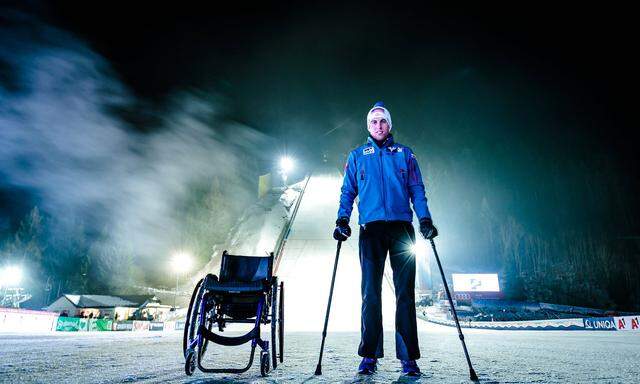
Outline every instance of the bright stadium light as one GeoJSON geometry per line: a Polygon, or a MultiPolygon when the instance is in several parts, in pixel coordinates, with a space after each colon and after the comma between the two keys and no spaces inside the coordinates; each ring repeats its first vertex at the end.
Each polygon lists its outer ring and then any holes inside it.
{"type": "Polygon", "coordinates": [[[280,159],[280,168],[283,173],[287,173],[294,169],[294,165],[293,161],[290,157],[286,156],[285,156],[280,159]]]}
{"type": "Polygon", "coordinates": [[[171,266],[173,270],[177,273],[181,273],[189,271],[192,265],[192,257],[190,253],[185,251],[179,251],[174,253],[171,260],[171,266]]]}
{"type": "Polygon", "coordinates": [[[18,266],[9,266],[4,268],[0,272],[0,286],[5,287],[14,287],[20,284],[22,277],[22,269],[18,266]]]}
{"type": "Polygon", "coordinates": [[[293,170],[294,166],[294,162],[291,158],[287,156],[283,156],[280,160],[279,165],[279,174],[281,174],[284,186],[286,189],[287,185],[288,173],[293,170]]]}
{"type": "Polygon", "coordinates": [[[186,251],[178,251],[173,254],[170,265],[174,272],[175,270],[176,280],[176,284],[174,298],[174,303],[173,307],[176,308],[178,290],[179,280],[179,274],[187,272],[191,269],[192,265],[192,257],[190,253],[186,251]]]}

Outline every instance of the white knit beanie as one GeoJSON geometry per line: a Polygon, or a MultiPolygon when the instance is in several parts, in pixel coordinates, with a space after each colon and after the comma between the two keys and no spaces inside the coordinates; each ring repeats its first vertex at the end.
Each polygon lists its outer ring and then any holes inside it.
{"type": "Polygon", "coordinates": [[[372,119],[377,118],[386,120],[389,126],[390,131],[392,127],[392,122],[390,113],[384,106],[384,102],[378,101],[380,102],[375,103],[373,107],[369,111],[367,115],[367,128],[372,119]]]}

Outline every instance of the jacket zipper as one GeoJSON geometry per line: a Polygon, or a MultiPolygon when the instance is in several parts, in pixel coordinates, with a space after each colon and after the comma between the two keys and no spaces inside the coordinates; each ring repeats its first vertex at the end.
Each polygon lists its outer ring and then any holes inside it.
{"type": "Polygon", "coordinates": [[[386,201],[386,191],[384,174],[382,157],[383,155],[383,150],[381,149],[380,151],[379,160],[381,176],[382,181],[383,197],[383,202],[385,217],[385,221],[389,221],[388,220],[386,201]]]}

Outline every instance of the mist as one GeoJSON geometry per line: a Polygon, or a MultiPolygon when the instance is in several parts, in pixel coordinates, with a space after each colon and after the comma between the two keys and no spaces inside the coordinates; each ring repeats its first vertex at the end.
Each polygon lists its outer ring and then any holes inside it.
{"type": "MultiPolygon", "coordinates": [[[[42,227],[39,242],[43,254],[37,257],[56,259],[51,271],[32,271],[32,283],[38,285],[39,279],[60,280],[54,288],[64,287],[70,277],[54,275],[57,267],[68,273],[74,263],[93,263],[93,268],[82,271],[95,281],[95,289],[122,289],[134,283],[164,283],[171,253],[181,249],[194,253],[201,262],[206,262],[215,236],[223,236],[247,202],[255,199],[257,174],[269,168],[268,153],[262,150],[272,139],[252,128],[227,118],[224,97],[214,91],[186,90],[172,94],[159,108],[143,104],[119,80],[107,61],[74,36],[23,14],[16,14],[0,34],[0,60],[6,81],[0,89],[0,154],[2,189],[5,194],[17,194],[29,202],[22,213],[30,221],[33,217],[25,214],[37,206],[42,227]],[[139,114],[152,117],[154,124],[135,126],[122,117],[139,114]],[[55,247],[56,242],[65,250],[75,239],[84,245],[70,255],[55,247]]],[[[29,262],[33,255],[19,252],[20,245],[30,240],[21,238],[3,252],[3,260],[29,262]]]]}

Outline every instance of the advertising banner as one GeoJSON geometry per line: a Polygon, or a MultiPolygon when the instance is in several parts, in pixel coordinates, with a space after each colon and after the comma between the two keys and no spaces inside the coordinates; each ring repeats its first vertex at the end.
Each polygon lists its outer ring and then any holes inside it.
{"type": "Polygon", "coordinates": [[[103,319],[91,319],[90,318],[88,327],[89,331],[111,331],[112,329],[112,322],[111,320],[103,319]]]}
{"type": "Polygon", "coordinates": [[[583,318],[585,330],[592,330],[609,331],[616,330],[616,323],[613,317],[599,317],[595,318],[583,318]]]}
{"type": "Polygon", "coordinates": [[[91,319],[85,318],[80,318],[79,321],[79,331],[88,331],[89,325],[89,320],[91,319]]]}
{"type": "Polygon", "coordinates": [[[500,292],[498,275],[494,273],[495,274],[457,274],[452,274],[453,282],[453,287],[455,292],[500,292]]]}
{"type": "Polygon", "coordinates": [[[271,173],[267,173],[267,174],[259,176],[258,185],[258,190],[259,198],[261,198],[265,196],[271,189],[271,173]]]}
{"type": "Polygon", "coordinates": [[[131,321],[125,321],[121,322],[113,323],[112,329],[115,331],[132,331],[133,329],[133,322],[131,321]]]}
{"type": "Polygon", "coordinates": [[[615,326],[618,331],[638,331],[640,328],[640,315],[635,315],[637,316],[632,316],[614,317],[615,326]]]}
{"type": "Polygon", "coordinates": [[[162,322],[150,322],[149,326],[149,330],[152,331],[163,331],[164,327],[164,323],[162,322]]]}
{"type": "Polygon", "coordinates": [[[87,331],[87,323],[88,325],[87,319],[71,317],[59,317],[57,322],[56,331],[72,332],[83,331],[87,331]]]}
{"type": "Polygon", "coordinates": [[[175,321],[168,321],[164,323],[164,331],[173,331],[176,329],[175,326],[175,321]]]}
{"type": "Polygon", "coordinates": [[[145,321],[135,320],[133,322],[133,331],[148,331],[149,329],[149,321],[145,321]]]}

